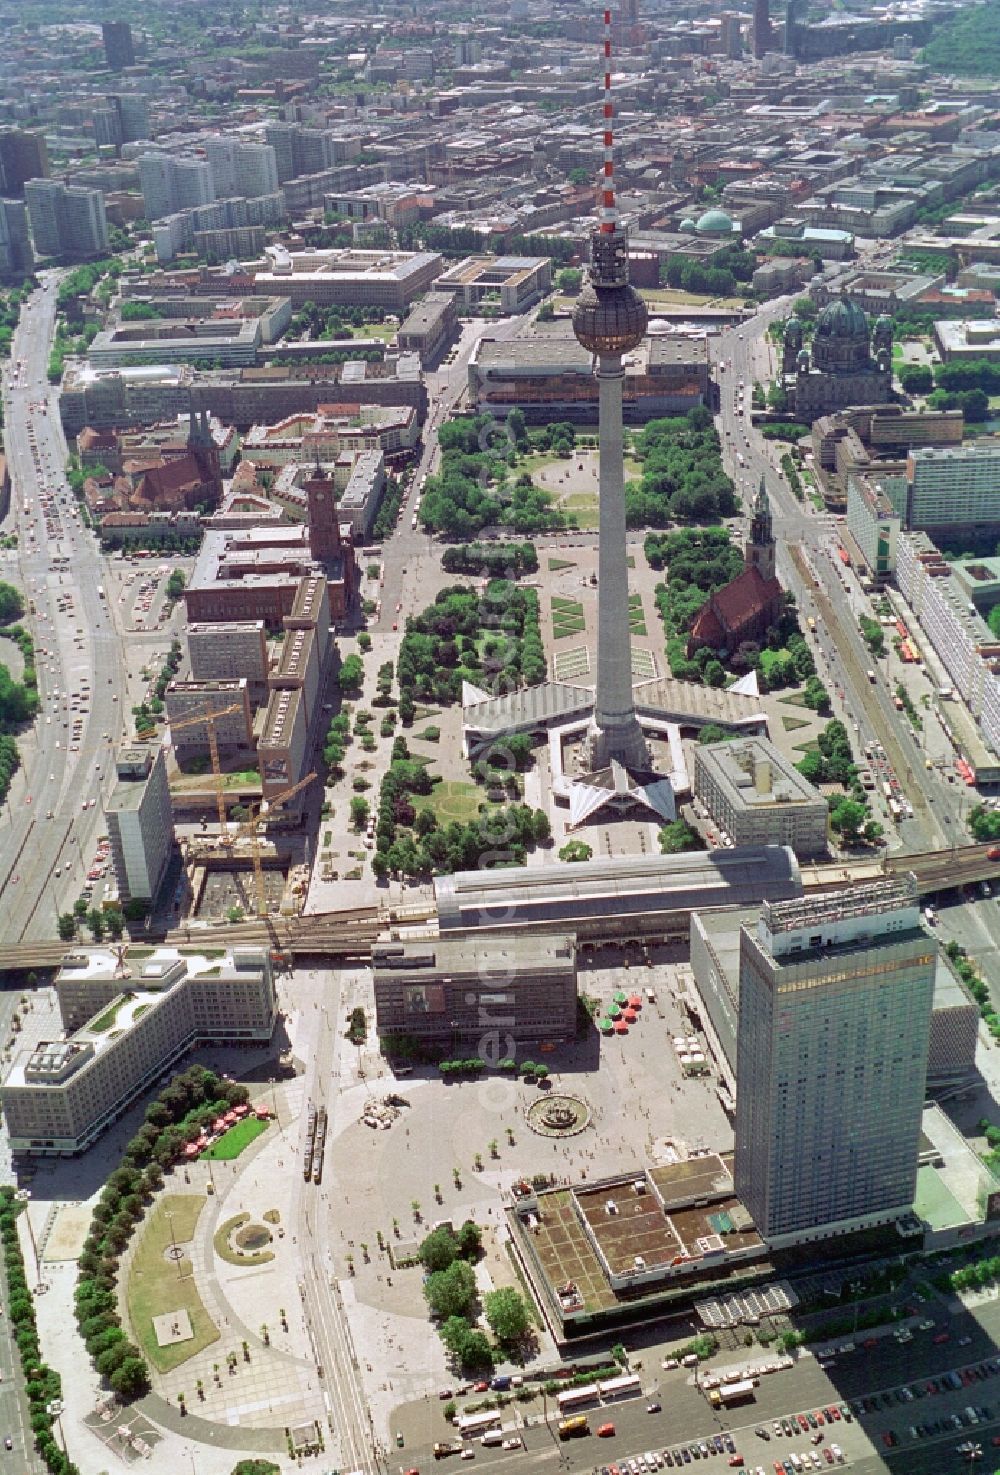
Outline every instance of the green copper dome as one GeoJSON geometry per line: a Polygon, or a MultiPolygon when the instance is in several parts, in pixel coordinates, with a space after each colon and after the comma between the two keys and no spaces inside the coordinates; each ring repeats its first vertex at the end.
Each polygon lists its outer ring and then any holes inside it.
{"type": "Polygon", "coordinates": [[[696,229],[694,219],[687,217],[680,222],[679,231],[683,233],[694,233],[696,229]]]}
{"type": "Polygon", "coordinates": [[[815,337],[868,339],[868,323],[866,315],[862,308],[848,298],[842,297],[824,307],[818,317],[815,330],[815,337]]]}
{"type": "Polygon", "coordinates": [[[696,223],[696,229],[699,233],[718,234],[733,234],[733,222],[730,216],[721,209],[714,208],[708,210],[700,216],[696,223]]]}

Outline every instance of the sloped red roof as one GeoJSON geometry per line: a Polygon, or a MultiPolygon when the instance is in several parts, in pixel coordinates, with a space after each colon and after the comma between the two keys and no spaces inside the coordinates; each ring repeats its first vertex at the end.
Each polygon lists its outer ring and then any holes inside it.
{"type": "Polygon", "coordinates": [[[779,601],[782,593],[781,586],[777,578],[765,579],[757,567],[752,566],[747,568],[728,584],[714,593],[696,617],[690,633],[693,638],[709,643],[718,643],[719,634],[726,637],[740,630],[779,601]]]}

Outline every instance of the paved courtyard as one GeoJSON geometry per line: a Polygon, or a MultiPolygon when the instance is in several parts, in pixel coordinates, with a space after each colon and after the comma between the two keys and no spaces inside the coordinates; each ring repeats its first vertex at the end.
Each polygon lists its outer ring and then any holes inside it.
{"type": "MultiPolygon", "coordinates": [[[[539,1088],[496,1077],[445,1083],[436,1070],[417,1068],[413,1075],[394,1081],[374,1045],[342,1053],[336,1135],[328,1149],[331,1180],[344,1185],[343,1200],[332,1201],[319,1239],[330,1248],[377,1427],[392,1427],[393,1408],[431,1392],[453,1377],[426,1313],[419,1267],[397,1268],[396,1259],[437,1222],[473,1219],[484,1227],[486,1256],[479,1267],[480,1291],[518,1283],[507,1246],[502,1204],[514,1179],[549,1173],[559,1182],[603,1178],[703,1147],[730,1150],[733,1134],[710,1079],[687,1082],[681,1092],[682,1070],[672,1043],[674,1036],[693,1032],[680,998],[686,969],[677,950],[658,949],[651,969],[642,964],[639,951],[607,950],[581,966],[580,992],[607,1005],[616,991],[654,991],[628,1035],[603,1040],[592,1030],[574,1044],[543,1056],[550,1069],[551,1092],[581,1097],[591,1111],[591,1122],[578,1136],[554,1140],[534,1132],[525,1120],[528,1107],[539,1098],[539,1088]],[[372,1130],[360,1120],[366,1099],[393,1092],[404,1100],[399,1117],[388,1130],[372,1130]]],[[[370,1001],[370,976],[365,969],[343,973],[342,1010],[370,1001]]],[[[543,1331],[538,1356],[553,1356],[553,1346],[543,1331]]]]}

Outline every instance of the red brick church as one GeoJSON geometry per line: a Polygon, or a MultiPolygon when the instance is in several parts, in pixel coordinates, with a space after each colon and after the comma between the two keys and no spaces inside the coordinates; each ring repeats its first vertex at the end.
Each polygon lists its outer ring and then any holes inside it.
{"type": "Polygon", "coordinates": [[[714,593],[699,611],[689,633],[687,653],[690,658],[699,648],[707,647],[719,652],[733,653],[743,642],[763,642],[768,628],[780,623],[783,607],[782,589],[775,573],[776,551],[769,503],[763,476],[754,505],[749,537],[745,547],[745,568],[735,579],[714,593]]]}

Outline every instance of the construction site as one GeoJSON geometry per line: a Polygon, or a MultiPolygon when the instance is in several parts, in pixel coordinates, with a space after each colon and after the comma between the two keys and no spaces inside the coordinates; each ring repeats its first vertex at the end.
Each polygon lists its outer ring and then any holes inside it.
{"type": "Polygon", "coordinates": [[[187,810],[198,815],[203,833],[179,837],[190,902],[189,916],[214,922],[297,915],[307,893],[309,869],[306,838],[295,829],[302,824],[304,796],[317,775],[314,771],[266,798],[260,784],[249,785],[250,774],[228,772],[222,758],[220,736],[228,719],[241,717],[245,709],[241,702],[203,711],[171,724],[170,732],[174,758],[170,768],[171,801],[175,814],[187,810]],[[179,737],[185,748],[202,742],[209,752],[206,772],[184,776],[175,762],[179,737]],[[212,807],[217,825],[209,829],[212,807]]]}

